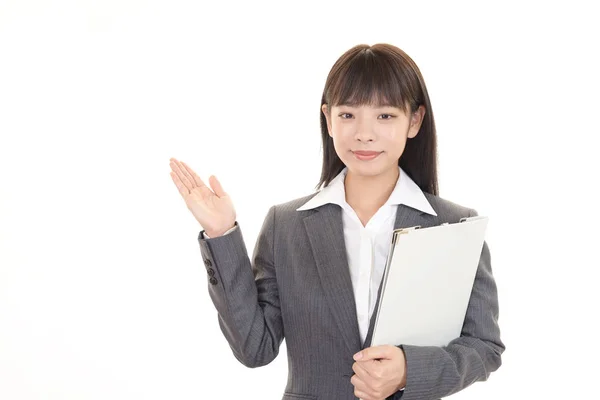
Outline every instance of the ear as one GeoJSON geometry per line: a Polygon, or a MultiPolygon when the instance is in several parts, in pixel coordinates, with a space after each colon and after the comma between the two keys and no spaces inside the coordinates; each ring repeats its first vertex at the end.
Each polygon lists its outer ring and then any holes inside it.
{"type": "Polygon", "coordinates": [[[418,109],[413,114],[412,112],[408,136],[410,138],[414,138],[418,133],[422,124],[426,111],[424,105],[420,105],[418,109]]]}
{"type": "Polygon", "coordinates": [[[330,111],[327,104],[323,104],[321,108],[321,110],[323,113],[326,119],[329,136],[332,136],[332,129],[331,124],[330,111]]]}

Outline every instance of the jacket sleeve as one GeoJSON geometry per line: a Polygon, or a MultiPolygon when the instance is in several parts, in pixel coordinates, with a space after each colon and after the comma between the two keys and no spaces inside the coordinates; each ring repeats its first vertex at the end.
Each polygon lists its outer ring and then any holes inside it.
{"type": "Polygon", "coordinates": [[[234,355],[244,365],[252,368],[269,364],[277,355],[284,336],[274,262],[274,230],[275,206],[271,206],[257,238],[252,262],[250,261],[238,221],[230,232],[221,236],[208,239],[204,237],[204,231],[200,232],[198,239],[202,256],[208,275],[208,287],[209,295],[217,311],[219,325],[234,355]]]}
{"type": "MultiPolygon", "coordinates": [[[[506,348],[500,337],[500,331],[498,323],[499,309],[497,287],[492,273],[489,246],[484,242],[460,338],[453,339],[446,347],[403,345],[397,346],[404,350],[407,364],[407,380],[402,400],[415,400],[438,399],[455,393],[478,381],[486,381],[490,374],[501,366],[501,356],[506,348]]],[[[470,210],[469,217],[478,215],[475,210],[470,210]]],[[[400,398],[400,393],[397,393],[394,398],[400,398]]]]}

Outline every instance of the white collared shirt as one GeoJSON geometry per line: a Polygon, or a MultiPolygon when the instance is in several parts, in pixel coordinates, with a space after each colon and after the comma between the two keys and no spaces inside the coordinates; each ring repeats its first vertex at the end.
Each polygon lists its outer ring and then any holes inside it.
{"type": "Polygon", "coordinates": [[[395,223],[397,204],[403,204],[433,215],[437,215],[427,200],[421,189],[406,173],[399,165],[399,177],[394,189],[386,202],[371,218],[364,227],[353,208],[346,202],[344,181],[348,170],[346,166],[329,184],[296,211],[308,210],[329,203],[339,204],[342,208],[344,236],[346,246],[346,250],[356,306],[361,343],[364,343],[369,327],[369,322],[375,307],[379,287],[383,274],[395,223]]]}

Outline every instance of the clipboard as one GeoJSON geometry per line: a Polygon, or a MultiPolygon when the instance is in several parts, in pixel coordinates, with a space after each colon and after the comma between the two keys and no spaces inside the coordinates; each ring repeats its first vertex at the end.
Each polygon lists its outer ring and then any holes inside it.
{"type": "Polygon", "coordinates": [[[489,218],[485,216],[462,217],[458,223],[445,223],[435,226],[423,228],[416,226],[394,230],[380,290],[371,346],[387,344],[396,345],[404,344],[422,346],[445,346],[452,340],[460,336],[481,254],[489,218]]]}

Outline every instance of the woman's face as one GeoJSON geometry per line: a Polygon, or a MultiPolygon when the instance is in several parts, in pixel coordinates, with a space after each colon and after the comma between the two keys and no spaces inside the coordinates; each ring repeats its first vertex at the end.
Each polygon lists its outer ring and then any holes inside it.
{"type": "Polygon", "coordinates": [[[364,176],[378,175],[398,166],[398,161],[404,150],[407,140],[416,136],[420,128],[425,112],[424,106],[420,106],[418,110],[409,117],[399,108],[388,106],[381,107],[365,106],[333,106],[328,114],[326,103],[321,107],[327,120],[329,134],[333,139],[335,149],[338,156],[353,174],[364,176]],[[375,151],[377,156],[361,157],[360,151],[375,151]]]}

